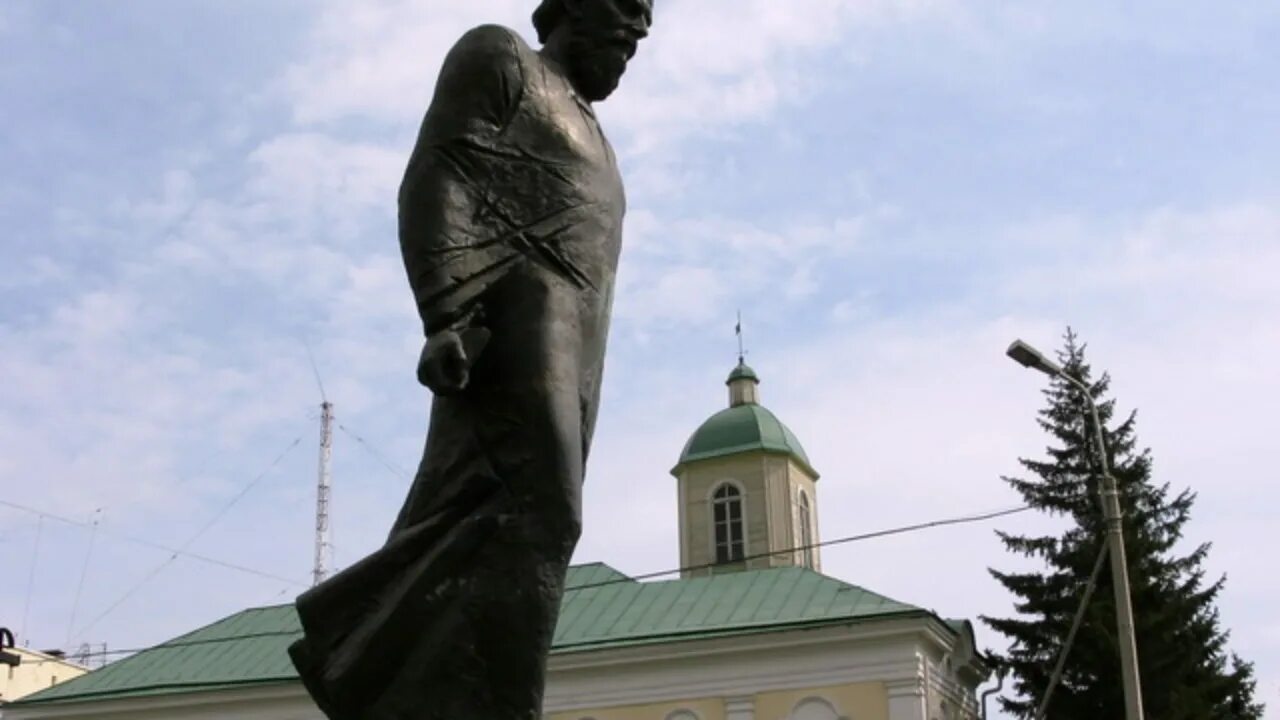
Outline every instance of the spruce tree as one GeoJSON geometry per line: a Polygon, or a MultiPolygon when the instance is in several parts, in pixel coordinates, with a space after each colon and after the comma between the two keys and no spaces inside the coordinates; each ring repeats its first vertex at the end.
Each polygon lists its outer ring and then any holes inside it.
{"type": "MultiPolygon", "coordinates": [[[[1136,449],[1135,412],[1114,423],[1115,402],[1107,397],[1110,379],[1104,372],[1095,382],[1076,335],[1068,328],[1059,358],[1064,369],[1091,389],[1104,430],[1106,450],[1120,494],[1145,716],[1160,720],[1242,720],[1262,717],[1262,706],[1254,701],[1253,668],[1225,649],[1228,633],[1221,629],[1214,604],[1226,578],[1207,582],[1202,565],[1210,547],[1206,543],[1181,556],[1177,547],[1196,496],[1188,490],[1172,493],[1168,484],[1153,483],[1151,452],[1136,449]]],[[[1053,438],[1045,460],[1020,459],[1028,478],[1004,478],[1035,509],[1067,520],[1068,528],[1061,535],[1027,536],[998,533],[1009,551],[1044,562],[1043,572],[989,572],[1016,597],[1017,617],[982,619],[1012,641],[1008,652],[994,657],[1011,674],[1017,698],[1000,700],[1005,709],[1018,717],[1031,718],[1045,690],[1093,566],[1105,542],[1105,526],[1098,492],[1100,477],[1093,446],[1094,428],[1081,391],[1056,377],[1044,392],[1049,403],[1039,414],[1039,424],[1053,438]]],[[[1047,712],[1051,720],[1104,720],[1125,717],[1113,589],[1108,565],[1104,566],[1047,712]]]]}

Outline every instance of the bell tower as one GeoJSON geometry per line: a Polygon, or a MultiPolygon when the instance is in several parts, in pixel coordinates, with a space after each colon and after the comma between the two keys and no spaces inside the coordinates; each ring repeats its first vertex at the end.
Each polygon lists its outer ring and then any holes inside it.
{"type": "Polygon", "coordinates": [[[820,570],[818,547],[818,531],[816,484],[818,476],[794,433],[760,402],[759,377],[741,358],[727,378],[729,406],[708,418],[689,438],[672,473],[677,478],[680,538],[680,566],[686,568],[681,577],[697,577],[716,573],[784,566],[800,566],[820,570]]]}

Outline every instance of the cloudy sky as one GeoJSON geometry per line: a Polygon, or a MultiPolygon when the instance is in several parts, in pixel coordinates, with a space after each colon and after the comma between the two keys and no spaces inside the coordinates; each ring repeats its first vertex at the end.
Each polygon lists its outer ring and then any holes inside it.
{"type": "MultiPolygon", "coordinates": [[[[956,0],[660,0],[653,34],[602,116],[620,155],[631,197],[602,412],[589,474],[580,561],[604,560],[631,574],[667,569],[677,564],[674,480],[667,474],[689,432],[726,401],[723,380],[735,360],[734,315],[739,308],[765,403],[794,428],[820,472],[820,526],[825,539],[1019,504],[1000,478],[1046,445],[1034,422],[1043,382],[1002,356],[1014,336],[1051,350],[1069,323],[1088,343],[1094,366],[1111,371],[1120,408],[1139,410],[1139,440],[1153,449],[1157,479],[1199,493],[1187,543],[1213,541],[1208,571],[1229,576],[1219,606],[1235,650],[1257,663],[1260,697],[1280,709],[1280,620],[1275,609],[1275,406],[1280,397],[1280,209],[1279,9],[1267,3],[960,2],[956,0]]],[[[290,600],[309,577],[319,398],[308,347],[339,420],[334,452],[336,563],[345,566],[378,544],[392,520],[421,447],[429,398],[412,377],[421,339],[395,242],[394,193],[444,51],[469,26],[499,21],[529,36],[529,0],[69,2],[5,0],[0,18],[0,499],[96,526],[94,531],[0,505],[0,620],[37,647],[146,646],[244,607],[290,600]],[[139,538],[252,570],[258,575],[142,545],[139,538]]],[[[830,548],[823,553],[826,573],[952,617],[1008,613],[1011,602],[985,570],[1013,566],[992,533],[1054,528],[1054,520],[1027,515],[830,548]]],[[[1002,650],[1003,639],[980,630],[983,645],[1002,650]]]]}

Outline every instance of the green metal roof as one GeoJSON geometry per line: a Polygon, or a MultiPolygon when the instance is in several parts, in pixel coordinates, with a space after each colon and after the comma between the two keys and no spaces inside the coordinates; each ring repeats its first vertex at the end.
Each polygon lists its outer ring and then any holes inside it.
{"type": "Polygon", "coordinates": [[[807,471],[817,477],[802,446],[794,434],[768,409],[756,403],[744,403],[718,412],[706,420],[690,437],[681,454],[677,468],[691,462],[754,451],[785,454],[793,458],[807,471]]]}
{"type": "MultiPolygon", "coordinates": [[[[853,622],[904,615],[931,616],[928,612],[803,568],[779,568],[658,582],[638,582],[602,563],[570,567],[559,621],[553,643],[552,654],[622,646],[771,631],[794,627],[853,622]]],[[[293,604],[246,610],[80,677],[26,697],[14,705],[67,702],[189,692],[294,681],[297,677],[286,652],[290,643],[300,636],[300,627],[293,604]]]]}
{"type": "Polygon", "coordinates": [[[925,611],[801,567],[785,567],[658,582],[620,582],[604,585],[568,586],[553,644],[553,653],[587,649],[776,630],[797,625],[830,623],[925,611]]]}

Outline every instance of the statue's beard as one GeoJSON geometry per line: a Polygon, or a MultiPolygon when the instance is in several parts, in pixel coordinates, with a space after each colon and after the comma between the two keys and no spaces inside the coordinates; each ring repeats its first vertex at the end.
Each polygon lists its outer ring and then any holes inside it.
{"type": "Polygon", "coordinates": [[[575,87],[584,98],[592,102],[604,100],[616,89],[626,69],[630,53],[629,49],[601,34],[580,28],[575,28],[570,41],[569,73],[575,87]]]}

